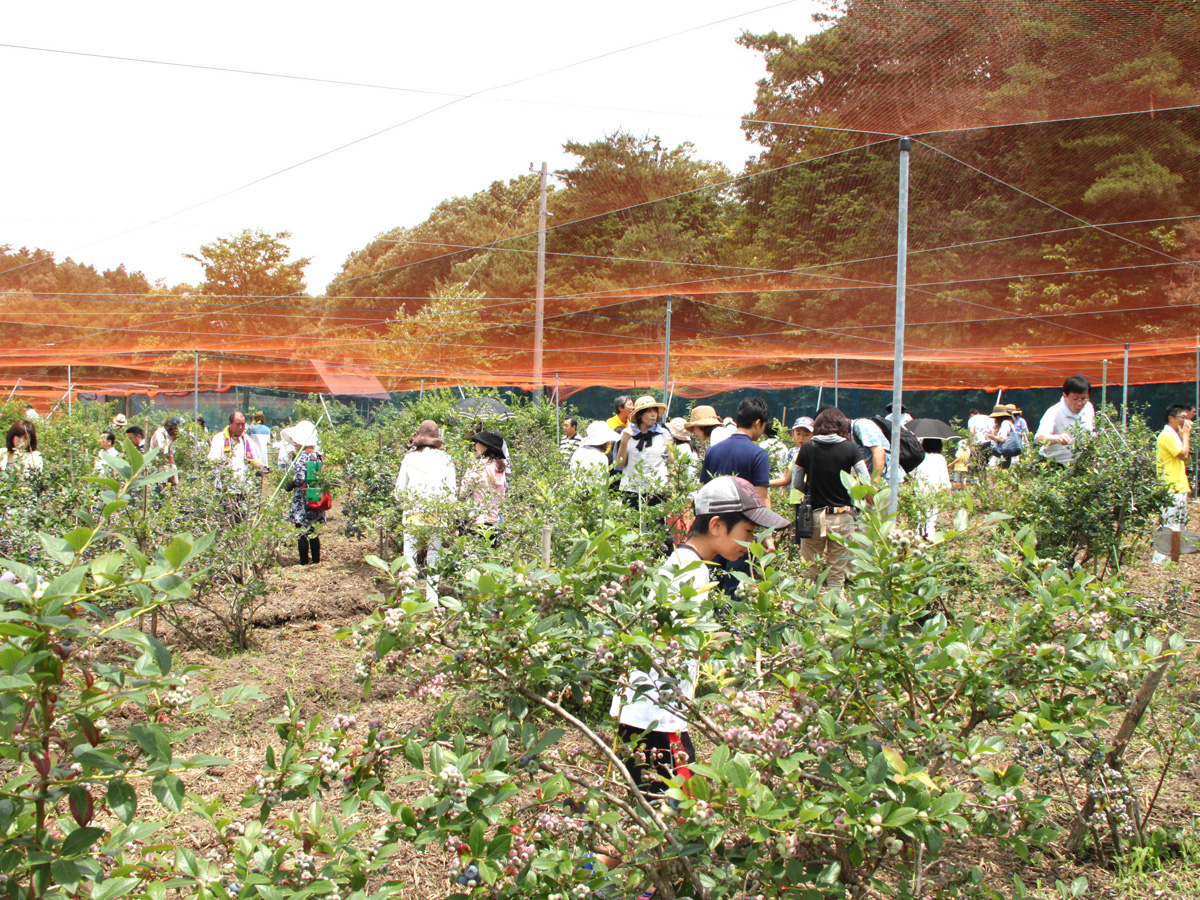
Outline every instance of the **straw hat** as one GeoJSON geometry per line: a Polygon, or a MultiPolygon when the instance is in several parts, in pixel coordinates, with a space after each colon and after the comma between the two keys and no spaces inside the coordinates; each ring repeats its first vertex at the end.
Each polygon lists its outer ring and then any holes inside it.
{"type": "Polygon", "coordinates": [[[722,424],[722,420],[718,417],[714,408],[706,405],[701,405],[695,407],[691,412],[690,417],[684,427],[689,431],[695,428],[703,426],[716,426],[722,424]]]}
{"type": "Polygon", "coordinates": [[[631,419],[635,419],[642,412],[648,409],[658,408],[660,416],[664,414],[667,408],[665,404],[658,401],[651,395],[645,395],[638,398],[635,402],[633,411],[631,415],[631,419]]]}
{"type": "Polygon", "coordinates": [[[1009,410],[1013,416],[1022,415],[1023,413],[1021,409],[1015,404],[1010,403],[1005,405],[1009,410]]]}
{"type": "Polygon", "coordinates": [[[291,427],[282,429],[281,437],[302,448],[317,445],[318,436],[315,424],[309,420],[302,420],[291,427]]]}
{"type": "Polygon", "coordinates": [[[606,421],[598,420],[588,425],[584,436],[581,441],[583,446],[600,447],[620,440],[621,435],[616,431],[607,425],[606,421]]]}
{"type": "Polygon", "coordinates": [[[692,436],[687,429],[687,420],[682,417],[675,417],[668,422],[667,426],[668,430],[674,439],[691,443],[692,436]]]}
{"type": "Polygon", "coordinates": [[[996,418],[1011,418],[1013,414],[1012,410],[1008,406],[1002,405],[998,405],[993,410],[989,417],[996,418]]]}
{"type": "Polygon", "coordinates": [[[117,414],[112,421],[111,426],[115,428],[124,428],[128,425],[126,416],[122,414],[117,414]]]}

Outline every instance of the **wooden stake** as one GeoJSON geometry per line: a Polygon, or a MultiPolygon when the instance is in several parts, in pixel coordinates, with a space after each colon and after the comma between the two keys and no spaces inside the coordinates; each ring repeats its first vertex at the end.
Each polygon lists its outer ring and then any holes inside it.
{"type": "MultiPolygon", "coordinates": [[[[1140,722],[1158,685],[1167,671],[1171,661],[1169,658],[1147,676],[1112,743],[1112,747],[1105,757],[1105,764],[1114,769],[1120,769],[1123,754],[1137,726],[1140,722]]],[[[1090,827],[1087,823],[1095,811],[1095,801],[1089,796],[1073,827],[1066,844],[1066,850],[1073,854],[1077,853],[1090,827]]],[[[1132,813],[1136,824],[1137,814],[1136,810],[1132,813]]]]}

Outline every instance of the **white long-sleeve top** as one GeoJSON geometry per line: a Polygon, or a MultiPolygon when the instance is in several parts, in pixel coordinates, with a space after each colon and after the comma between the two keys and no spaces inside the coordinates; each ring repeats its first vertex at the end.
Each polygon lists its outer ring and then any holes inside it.
{"type": "Polygon", "coordinates": [[[419,524],[432,513],[454,501],[456,494],[457,477],[453,460],[445,450],[428,447],[406,453],[402,460],[393,493],[395,499],[406,504],[405,515],[405,524],[419,524]]]}

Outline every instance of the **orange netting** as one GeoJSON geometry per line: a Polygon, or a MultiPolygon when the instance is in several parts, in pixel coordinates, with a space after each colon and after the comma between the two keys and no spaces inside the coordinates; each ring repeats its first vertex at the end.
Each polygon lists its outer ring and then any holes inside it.
{"type": "MultiPolygon", "coordinates": [[[[1200,326],[1200,5],[1190,0],[942,0],[936,3],[855,0],[829,29],[802,43],[777,34],[744,37],[742,42],[765,53],[769,71],[744,129],[766,149],[737,177],[644,142],[589,149],[550,194],[542,381],[568,393],[586,385],[662,384],[669,297],[671,380],[686,397],[732,388],[825,384],[878,388],[891,385],[895,310],[898,135],[912,135],[905,384],[908,389],[1054,386],[1075,372],[1099,382],[1103,359],[1117,372],[1128,343],[1132,384],[1192,379],[1200,326]]],[[[6,392],[20,377],[25,396],[61,395],[68,378],[81,390],[190,390],[199,353],[199,390],[235,383],[326,393],[338,374],[395,391],[433,382],[533,386],[537,176],[528,176],[440,206],[424,225],[390,232],[356,253],[322,298],[56,292],[38,281],[38,264],[11,254],[0,273],[8,351],[0,362],[0,384],[6,392]]]]}

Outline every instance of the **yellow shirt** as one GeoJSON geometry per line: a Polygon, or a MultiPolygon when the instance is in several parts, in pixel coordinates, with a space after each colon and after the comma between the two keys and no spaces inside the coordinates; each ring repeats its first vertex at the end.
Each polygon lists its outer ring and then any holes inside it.
{"type": "Polygon", "coordinates": [[[1184,461],[1178,457],[1183,448],[1180,436],[1170,425],[1166,425],[1158,437],[1157,446],[1157,464],[1161,479],[1176,493],[1189,493],[1189,488],[1184,461]]]}
{"type": "Polygon", "coordinates": [[[967,472],[971,454],[971,447],[968,440],[960,440],[958,449],[955,458],[953,468],[955,472],[967,472]]]}

